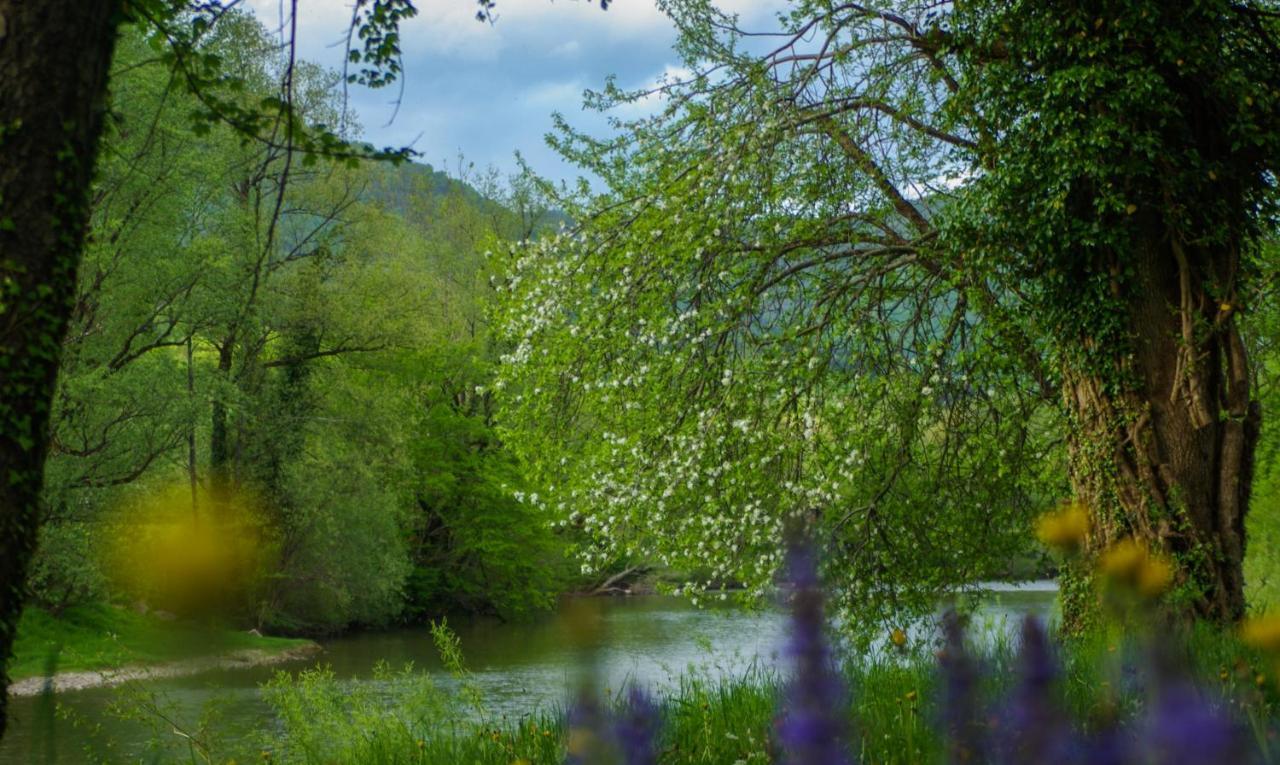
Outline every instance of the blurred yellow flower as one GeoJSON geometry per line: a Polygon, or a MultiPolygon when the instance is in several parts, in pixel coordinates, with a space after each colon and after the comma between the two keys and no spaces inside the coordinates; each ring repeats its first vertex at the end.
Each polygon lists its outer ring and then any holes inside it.
{"type": "Polygon", "coordinates": [[[190,485],[176,483],[157,487],[122,504],[113,515],[115,522],[104,538],[104,567],[114,583],[132,596],[181,617],[224,617],[251,601],[270,551],[264,532],[269,512],[256,495],[245,488],[216,492],[211,489],[198,489],[193,497],[190,485]]]}
{"type": "Polygon", "coordinates": [[[580,728],[574,728],[570,730],[567,743],[567,753],[573,755],[584,755],[590,752],[594,747],[594,736],[590,731],[580,728]]]}
{"type": "Polygon", "coordinates": [[[894,628],[890,635],[890,640],[893,645],[899,648],[904,647],[907,641],[907,634],[900,628],[894,628]]]}
{"type": "Polygon", "coordinates": [[[1098,567],[1100,572],[1111,579],[1130,581],[1136,580],[1137,573],[1146,554],[1146,548],[1130,537],[1110,545],[1098,558],[1098,567]]]}
{"type": "Polygon", "coordinates": [[[1111,545],[1098,557],[1098,570],[1110,583],[1135,591],[1144,598],[1156,598],[1169,589],[1175,579],[1173,566],[1165,556],[1151,552],[1145,544],[1132,538],[1127,538],[1111,545]]]}
{"type": "Polygon", "coordinates": [[[1265,651],[1280,652],[1280,616],[1269,615],[1247,620],[1241,627],[1240,636],[1243,642],[1254,648],[1265,651]]]}
{"type": "Polygon", "coordinates": [[[1155,598],[1167,591],[1173,582],[1174,576],[1173,568],[1167,559],[1162,556],[1148,556],[1138,573],[1138,592],[1146,598],[1155,598]]]}
{"type": "Polygon", "coordinates": [[[1073,552],[1082,547],[1087,539],[1090,527],[1088,511],[1084,504],[1079,502],[1070,502],[1055,511],[1046,513],[1039,518],[1036,525],[1036,534],[1039,540],[1047,546],[1065,552],[1073,552]]]}

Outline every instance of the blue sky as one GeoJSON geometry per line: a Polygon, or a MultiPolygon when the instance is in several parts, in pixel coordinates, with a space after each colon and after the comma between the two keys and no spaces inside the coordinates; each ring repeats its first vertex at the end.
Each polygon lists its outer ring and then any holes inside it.
{"type": "MultiPolygon", "coordinates": [[[[378,145],[413,145],[425,161],[443,169],[455,169],[459,153],[480,168],[494,166],[507,173],[515,169],[514,152],[521,152],[538,173],[557,179],[570,179],[577,174],[544,144],[544,136],[552,127],[551,113],[562,112],[575,125],[595,134],[608,133],[604,117],[581,109],[583,90],[599,88],[612,73],[623,88],[652,84],[665,72],[678,72],[679,59],[671,49],[676,37],[673,25],[649,0],[615,0],[607,12],[584,0],[497,0],[498,22],[494,26],[477,22],[472,0],[419,0],[419,14],[402,28],[405,74],[403,99],[397,114],[393,104],[396,87],[374,91],[353,89],[349,97],[364,127],[365,138],[378,145]]],[[[299,46],[302,57],[337,68],[341,66],[343,37],[350,18],[350,0],[299,0],[299,46]]],[[[726,5],[741,14],[744,22],[765,21],[777,0],[730,0],[726,5]]],[[[270,28],[279,28],[281,0],[249,0],[249,5],[270,28]]]]}

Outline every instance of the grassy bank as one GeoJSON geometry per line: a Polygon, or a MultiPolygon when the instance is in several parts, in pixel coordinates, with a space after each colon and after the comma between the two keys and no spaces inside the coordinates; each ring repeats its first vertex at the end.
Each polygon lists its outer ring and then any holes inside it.
{"type": "Polygon", "coordinates": [[[40,609],[27,608],[20,622],[10,674],[14,680],[45,675],[50,672],[105,670],[124,666],[157,664],[251,649],[275,653],[308,645],[310,641],[275,637],[261,637],[244,631],[205,627],[183,622],[169,621],[107,604],[94,604],[70,608],[56,617],[40,609]]]}
{"type": "MultiPolygon", "coordinates": [[[[459,721],[457,709],[427,678],[410,670],[395,674],[384,668],[376,691],[353,690],[322,668],[294,675],[281,673],[265,692],[281,723],[272,734],[265,734],[255,755],[271,762],[381,765],[435,763],[561,765],[571,742],[594,734],[577,727],[571,734],[564,714],[553,709],[515,719],[488,717],[485,725],[459,721]]],[[[657,740],[658,761],[667,765],[703,763],[769,763],[781,761],[774,726],[784,681],[772,669],[760,668],[729,681],[697,674],[686,675],[657,696],[661,732],[657,740]]],[[[857,762],[891,765],[943,762],[946,742],[940,733],[945,682],[933,653],[926,649],[910,654],[887,653],[844,668],[851,701],[844,713],[857,762]]],[[[1109,730],[1146,717],[1155,687],[1147,662],[1152,653],[1139,642],[1122,640],[1118,631],[1073,643],[1058,653],[1059,674],[1052,693],[1061,718],[1086,731],[1109,730]]],[[[1277,690],[1271,662],[1241,646],[1233,636],[1206,627],[1191,632],[1177,650],[1177,664],[1196,679],[1200,689],[1237,719],[1262,762],[1277,761],[1271,743],[1276,735],[1277,690]]],[[[978,659],[977,719],[1009,702],[1009,690],[1021,675],[1020,659],[1011,645],[994,645],[978,659]]],[[[483,700],[476,701],[483,717],[483,700]]]]}

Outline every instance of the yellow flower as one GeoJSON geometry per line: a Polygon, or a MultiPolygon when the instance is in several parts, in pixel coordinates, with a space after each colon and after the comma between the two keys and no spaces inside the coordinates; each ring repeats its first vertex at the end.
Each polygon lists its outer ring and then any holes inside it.
{"type": "Polygon", "coordinates": [[[890,640],[893,645],[899,648],[904,647],[907,642],[907,634],[900,628],[895,627],[890,634],[890,640]]]}
{"type": "Polygon", "coordinates": [[[1138,573],[1138,590],[1141,595],[1148,598],[1156,598],[1168,590],[1174,579],[1174,573],[1172,565],[1162,556],[1148,556],[1138,573]]]}
{"type": "Polygon", "coordinates": [[[580,728],[575,728],[570,730],[567,743],[567,753],[573,755],[584,755],[590,752],[594,746],[594,735],[588,730],[580,728]]]}
{"type": "Polygon", "coordinates": [[[1270,615],[1247,620],[1242,626],[1240,634],[1241,638],[1247,645],[1263,651],[1280,652],[1280,616],[1270,615]]]}
{"type": "Polygon", "coordinates": [[[1133,581],[1146,553],[1145,547],[1132,538],[1127,538],[1113,544],[1099,556],[1098,565],[1099,571],[1109,578],[1120,581],[1133,581]]]}
{"type": "Polygon", "coordinates": [[[1044,514],[1038,520],[1036,526],[1036,534],[1039,540],[1047,546],[1066,552],[1072,552],[1083,546],[1089,534],[1089,518],[1087,508],[1080,502],[1071,502],[1055,511],[1044,514]]]}
{"type": "Polygon", "coordinates": [[[1145,544],[1132,538],[1127,538],[1113,544],[1099,556],[1098,565],[1100,572],[1113,584],[1135,591],[1144,598],[1155,598],[1161,595],[1173,584],[1174,570],[1168,559],[1162,555],[1152,553],[1145,544]]]}

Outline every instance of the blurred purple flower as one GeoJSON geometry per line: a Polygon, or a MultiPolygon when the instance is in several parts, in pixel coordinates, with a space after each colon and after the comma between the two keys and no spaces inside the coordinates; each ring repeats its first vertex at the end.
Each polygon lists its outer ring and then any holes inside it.
{"type": "Polygon", "coordinates": [[[621,752],[623,765],[657,765],[657,741],[661,722],[659,710],[647,693],[633,685],[630,689],[625,707],[621,711],[614,723],[613,730],[621,752]]]}
{"type": "Polygon", "coordinates": [[[846,724],[849,708],[848,697],[839,667],[833,661],[824,633],[825,624],[822,592],[819,581],[816,555],[808,544],[792,543],[788,557],[788,583],[791,589],[791,630],[786,652],[793,665],[792,676],[785,690],[777,731],[787,765],[848,765],[852,762],[846,742],[846,724]]]}
{"type": "Polygon", "coordinates": [[[1167,765],[1215,765],[1219,763],[1245,763],[1257,761],[1249,755],[1246,731],[1229,715],[1221,704],[1186,679],[1164,684],[1153,704],[1140,734],[1150,761],[1167,765]]]}
{"type": "Polygon", "coordinates": [[[989,762],[986,732],[977,686],[978,668],[965,647],[961,618],[953,611],[948,611],[943,618],[945,646],[939,657],[943,680],[943,732],[946,737],[948,761],[956,765],[968,765],[989,762]]]}
{"type": "Polygon", "coordinates": [[[1057,665],[1047,636],[1035,617],[1028,616],[1023,622],[1019,658],[1019,680],[997,715],[993,733],[993,747],[1000,763],[1040,763],[1055,765],[1084,761],[1086,748],[1053,698],[1053,685],[1057,675],[1057,665]]]}
{"type": "Polygon", "coordinates": [[[605,715],[592,692],[584,688],[569,709],[567,717],[568,729],[568,738],[565,765],[599,765],[605,761],[609,751],[609,742],[605,715]]]}

